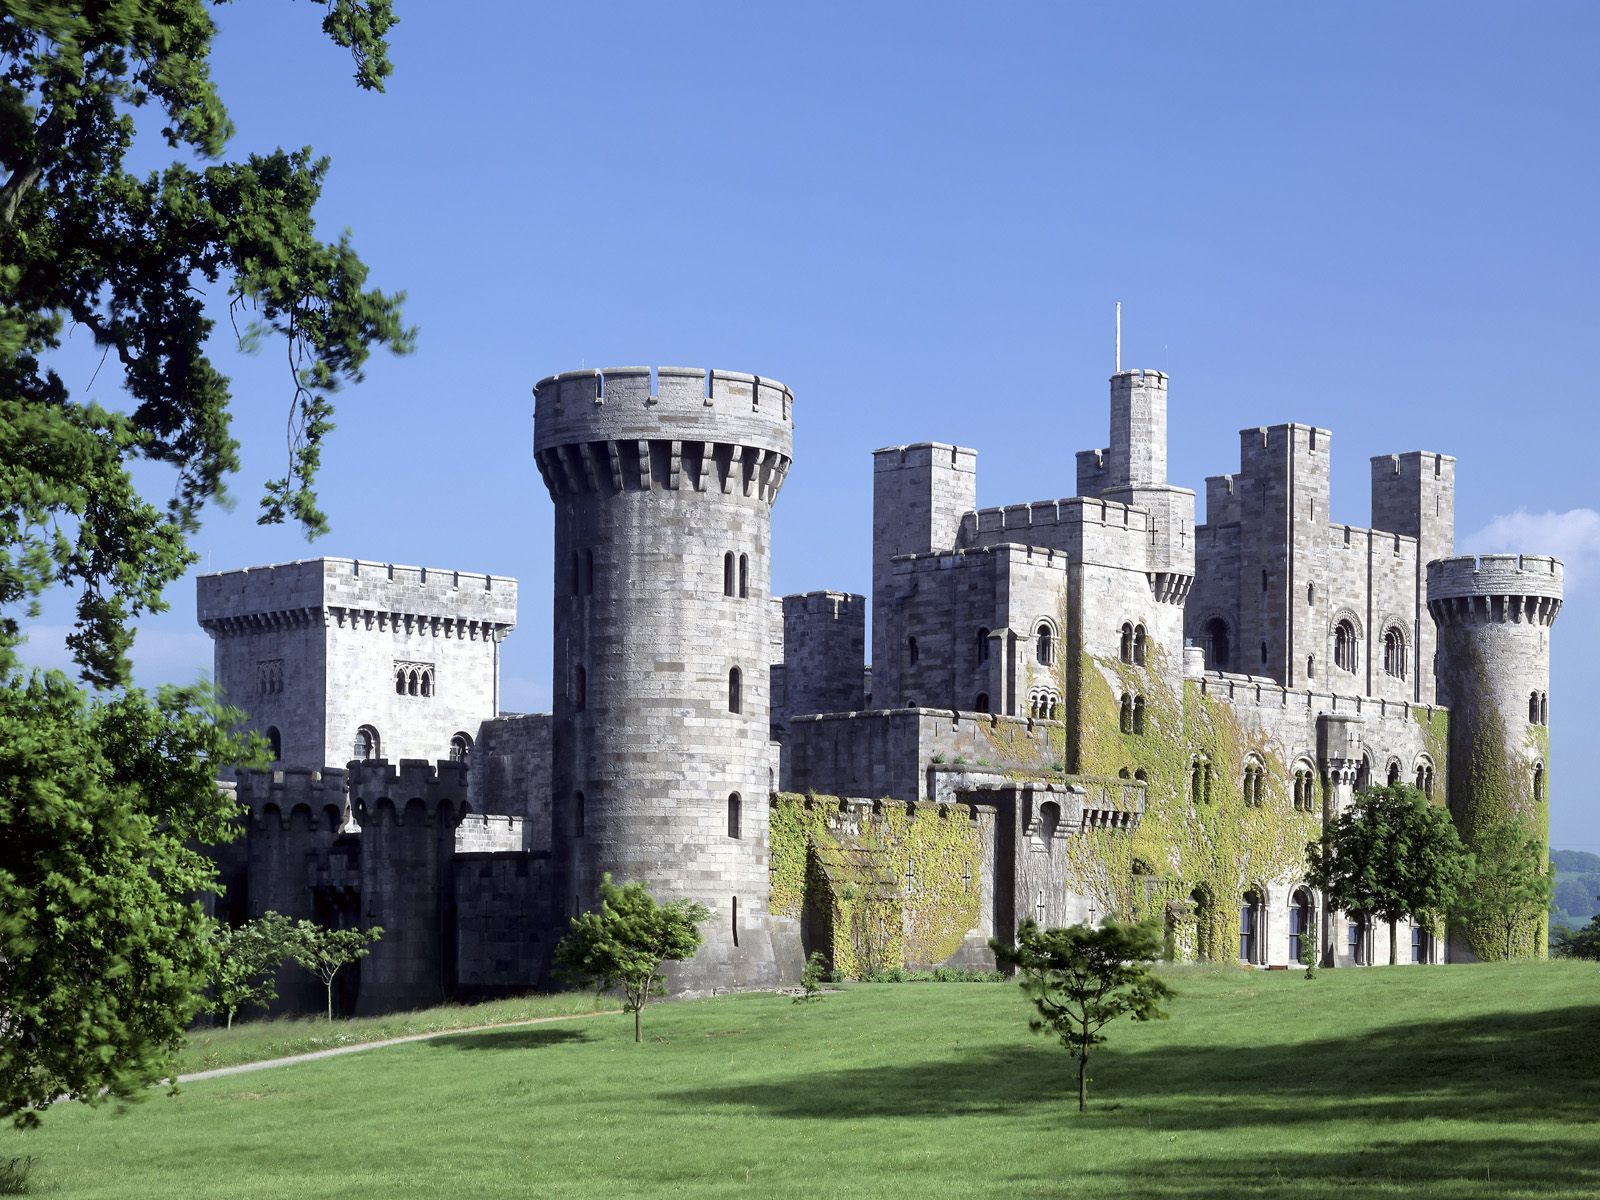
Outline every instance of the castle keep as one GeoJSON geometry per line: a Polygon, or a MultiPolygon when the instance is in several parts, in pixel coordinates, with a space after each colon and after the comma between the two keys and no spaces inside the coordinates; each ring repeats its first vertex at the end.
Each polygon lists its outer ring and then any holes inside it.
{"type": "MultiPolygon", "coordinates": [[[[567,919],[593,903],[601,874],[646,882],[658,899],[693,898],[713,909],[701,953],[672,976],[683,992],[761,987],[796,978],[806,953],[821,948],[841,971],[992,963],[986,942],[1030,916],[1048,925],[1134,914],[1162,921],[1173,956],[1282,966],[1309,949],[1330,966],[1371,963],[1389,934],[1362,915],[1331,911],[1303,880],[1304,848],[1363,786],[1405,781],[1448,808],[1469,844],[1502,821],[1547,837],[1549,633],[1562,599],[1562,563],[1538,555],[1454,557],[1454,459],[1421,451],[1373,458],[1371,529],[1334,522],[1329,499],[1331,433],[1298,423],[1242,431],[1238,471],[1206,479],[1206,523],[1195,523],[1195,492],[1167,481],[1167,376],[1128,370],[1111,377],[1109,445],[1076,455],[1076,497],[978,509],[975,450],[931,442],[875,451],[870,666],[865,597],[830,591],[771,597],[771,511],[792,461],[793,397],[780,382],[748,374],[663,367],[567,372],[535,387],[535,461],[554,505],[553,713],[499,713],[498,646],[515,626],[516,582],[500,577],[329,558],[201,577],[200,622],[215,639],[217,684],[267,738],[278,764],[234,779],[248,833],[223,851],[226,916],[239,920],[271,909],[336,925],[383,925],[387,934],[346,987],[345,1006],[372,1011],[541,987],[567,919]]],[[[1395,931],[1414,962],[1467,961],[1483,946],[1478,931],[1416,922],[1395,931]]],[[[286,1006],[316,1005],[285,975],[286,1006]]],[[[1543,932],[1527,930],[1520,952],[1541,954],[1543,932]]]]}

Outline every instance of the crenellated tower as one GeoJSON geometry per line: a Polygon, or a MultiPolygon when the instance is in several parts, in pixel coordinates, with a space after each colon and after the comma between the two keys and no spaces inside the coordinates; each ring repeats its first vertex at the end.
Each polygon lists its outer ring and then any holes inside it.
{"type": "Polygon", "coordinates": [[[792,459],[792,397],[785,385],[759,376],[701,369],[635,367],[567,373],[543,379],[535,387],[535,458],[555,506],[552,804],[554,850],[565,873],[568,911],[592,906],[601,874],[646,883],[659,900],[694,899],[712,908],[701,953],[674,973],[675,991],[766,986],[799,973],[799,934],[768,917],[768,852],[771,509],[792,459]]]}
{"type": "MultiPolygon", "coordinates": [[[[1449,788],[1452,813],[1465,842],[1472,847],[1493,824],[1513,820],[1548,845],[1549,645],[1551,628],[1562,605],[1564,568],[1557,558],[1528,555],[1485,555],[1437,559],[1427,566],[1428,607],[1437,628],[1439,651],[1438,675],[1441,700],[1450,707],[1449,788]]],[[[1467,929],[1451,953],[1485,955],[1480,932],[1467,929]]],[[[1517,949],[1520,955],[1543,954],[1544,931],[1536,942],[1530,934],[1517,949]]]]}

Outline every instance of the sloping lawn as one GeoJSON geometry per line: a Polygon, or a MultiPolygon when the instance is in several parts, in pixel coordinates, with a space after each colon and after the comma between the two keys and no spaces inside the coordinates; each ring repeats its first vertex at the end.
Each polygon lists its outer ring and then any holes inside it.
{"type": "Polygon", "coordinates": [[[186,1086],[176,1099],[157,1094],[121,1113],[61,1107],[34,1134],[0,1134],[0,1156],[33,1153],[36,1196],[171,1200],[176,1197],[627,1197],[631,1196],[880,1197],[969,1196],[1176,1197],[1597,1197],[1600,1185],[1600,972],[1590,965],[1557,963],[1329,971],[1308,982],[1295,973],[1177,970],[1169,976],[1180,992],[1168,1022],[1118,1025],[1092,1068],[1089,1115],[1077,1116],[1071,1063],[1057,1044],[1026,1031],[1026,1007],[1013,984],[858,985],[807,1007],[762,994],[661,1006],[646,1013],[646,1044],[634,1046],[630,1019],[617,1016],[470,1034],[186,1086]]]}

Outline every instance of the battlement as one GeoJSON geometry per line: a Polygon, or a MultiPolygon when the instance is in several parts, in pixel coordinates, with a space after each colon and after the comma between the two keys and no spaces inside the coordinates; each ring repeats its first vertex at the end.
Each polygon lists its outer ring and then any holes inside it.
{"type": "Polygon", "coordinates": [[[237,770],[231,783],[235,796],[253,819],[264,819],[269,812],[282,816],[298,808],[308,809],[314,819],[333,813],[332,821],[335,826],[342,816],[345,803],[347,772],[342,769],[290,768],[237,770]]]}
{"type": "Polygon", "coordinates": [[[202,575],[197,580],[197,618],[213,637],[257,630],[360,622],[370,628],[404,625],[441,636],[502,637],[516,625],[517,581],[509,577],[354,559],[325,557],[202,575]]]}
{"type": "Polygon", "coordinates": [[[873,452],[875,472],[912,468],[928,468],[936,466],[958,471],[975,472],[977,450],[933,441],[877,448],[873,452]]]}
{"type": "Polygon", "coordinates": [[[1046,547],[1019,543],[1004,542],[960,549],[894,556],[892,560],[897,570],[958,569],[975,560],[992,560],[1003,558],[1013,563],[1066,572],[1069,558],[1065,552],[1046,547]]]}
{"type": "Polygon", "coordinates": [[[815,590],[810,592],[791,594],[775,599],[780,608],[782,615],[803,614],[826,617],[832,620],[841,620],[850,612],[864,609],[865,597],[859,594],[827,590],[815,590]]]}
{"type": "Polygon", "coordinates": [[[1339,714],[1388,721],[1414,722],[1431,720],[1435,713],[1448,712],[1444,706],[1326,691],[1287,688],[1270,677],[1207,671],[1194,679],[1202,695],[1220,700],[1232,706],[1266,709],[1298,710],[1320,714],[1339,714]]]}
{"type": "Polygon", "coordinates": [[[1536,555],[1488,554],[1435,560],[1427,564],[1427,591],[1429,612],[1440,625],[1465,625],[1499,623],[1521,623],[1549,627],[1560,611],[1564,590],[1564,564],[1556,557],[1536,555]]]}
{"type": "Polygon", "coordinates": [[[1120,528],[1143,534],[1149,532],[1149,513],[1132,505],[1095,498],[1077,497],[980,509],[963,514],[962,536],[980,537],[998,532],[1068,524],[1078,524],[1120,528]]]}
{"type": "Polygon", "coordinates": [[[1168,386],[1168,375],[1160,370],[1131,368],[1112,375],[1109,380],[1113,390],[1140,387],[1166,390],[1168,386]]]}
{"type": "Polygon", "coordinates": [[[674,367],[624,367],[562,373],[542,379],[535,387],[535,454],[549,482],[546,460],[553,449],[601,443],[647,443],[654,440],[686,450],[693,444],[706,459],[713,457],[712,444],[776,452],[787,464],[792,442],[792,395],[786,386],[775,380],[738,372],[674,367]]]}

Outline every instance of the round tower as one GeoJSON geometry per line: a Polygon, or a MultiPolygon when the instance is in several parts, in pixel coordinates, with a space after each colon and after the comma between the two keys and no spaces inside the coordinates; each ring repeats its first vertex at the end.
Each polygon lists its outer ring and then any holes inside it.
{"type": "MultiPolygon", "coordinates": [[[[1549,746],[1549,636],[1563,598],[1563,564],[1555,557],[1524,555],[1485,555],[1436,559],[1427,565],[1428,606],[1438,632],[1437,680],[1440,699],[1450,709],[1448,783],[1451,810],[1464,841],[1472,847],[1492,825],[1514,820],[1548,846],[1549,746]]],[[[1491,953],[1481,930],[1453,930],[1452,959],[1491,953]]],[[[1517,950],[1532,957],[1544,953],[1543,923],[1536,937],[1531,930],[1517,950]]]]}
{"type": "Polygon", "coordinates": [[[769,724],[771,508],[792,459],[792,396],[783,384],[752,375],[698,369],[637,367],[563,373],[536,384],[535,458],[555,506],[552,804],[554,853],[565,874],[564,903],[573,912],[593,905],[602,872],[621,882],[643,881],[659,900],[693,899],[712,908],[699,955],[672,973],[677,992],[769,986],[800,971],[798,929],[768,915],[768,799],[774,784],[769,724]]]}

